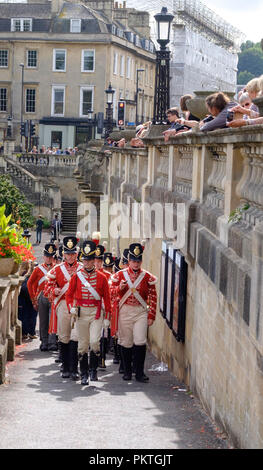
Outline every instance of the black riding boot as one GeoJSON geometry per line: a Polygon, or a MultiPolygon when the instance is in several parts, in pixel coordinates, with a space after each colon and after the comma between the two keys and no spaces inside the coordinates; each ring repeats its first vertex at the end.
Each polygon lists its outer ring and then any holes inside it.
{"type": "Polygon", "coordinates": [[[75,381],[79,379],[78,370],[78,342],[76,341],[72,341],[72,339],[69,343],[69,357],[70,371],[70,375],[71,379],[75,381]]]}
{"type": "Polygon", "coordinates": [[[106,359],[107,345],[107,338],[105,337],[101,337],[100,342],[100,352],[98,366],[101,369],[106,369],[106,365],[105,363],[106,359]]]}
{"type": "Polygon", "coordinates": [[[69,344],[66,344],[61,342],[61,346],[62,362],[61,374],[62,378],[68,378],[70,377],[69,366],[69,344]]]}
{"type": "Polygon", "coordinates": [[[88,356],[86,352],[85,354],[81,355],[80,353],[79,358],[80,370],[81,378],[81,384],[84,385],[88,385],[89,383],[89,373],[88,356]]]}
{"type": "Polygon", "coordinates": [[[123,380],[131,380],[132,378],[132,365],[131,367],[132,359],[132,348],[128,348],[121,346],[121,351],[123,362],[124,371],[123,380]]]}
{"type": "Polygon", "coordinates": [[[119,372],[121,374],[125,373],[124,372],[123,361],[121,350],[122,347],[118,344],[118,351],[120,359],[119,372]]]}
{"type": "Polygon", "coordinates": [[[144,365],[146,354],[146,344],[144,345],[134,345],[134,356],[135,364],[134,362],[135,368],[135,375],[136,381],[141,382],[148,382],[149,378],[144,374],[144,365]]]}
{"type": "Polygon", "coordinates": [[[99,359],[99,355],[95,354],[94,351],[91,350],[90,353],[90,380],[93,381],[97,381],[98,379],[97,374],[97,370],[99,359]]]}
{"type": "Polygon", "coordinates": [[[113,343],[114,353],[113,364],[119,364],[120,362],[119,350],[117,342],[117,338],[113,338],[113,343]]]}
{"type": "Polygon", "coordinates": [[[135,355],[135,345],[133,345],[132,350],[132,373],[135,374],[136,374],[135,355]]]}
{"type": "Polygon", "coordinates": [[[61,343],[62,342],[58,341],[58,356],[55,360],[56,363],[62,363],[62,352],[61,343]]]}

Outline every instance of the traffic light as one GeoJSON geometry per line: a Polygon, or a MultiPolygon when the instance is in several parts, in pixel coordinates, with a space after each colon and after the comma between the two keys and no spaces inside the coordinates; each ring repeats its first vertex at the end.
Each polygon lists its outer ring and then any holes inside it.
{"type": "Polygon", "coordinates": [[[30,135],[32,138],[35,134],[35,125],[33,121],[30,121],[30,135]]]}
{"type": "Polygon", "coordinates": [[[121,127],[124,126],[125,122],[125,104],[127,104],[123,101],[118,101],[118,109],[117,122],[117,126],[121,127]]]}
{"type": "Polygon", "coordinates": [[[20,134],[21,136],[25,136],[25,124],[26,123],[22,122],[20,128],[20,134]]]}

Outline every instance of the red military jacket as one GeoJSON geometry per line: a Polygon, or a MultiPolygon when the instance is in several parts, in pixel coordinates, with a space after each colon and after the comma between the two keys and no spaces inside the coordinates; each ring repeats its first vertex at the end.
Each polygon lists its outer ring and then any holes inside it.
{"type": "Polygon", "coordinates": [[[89,283],[99,296],[100,300],[96,299],[93,294],[89,290],[82,282],[78,276],[76,272],[73,276],[71,280],[69,286],[66,296],[66,300],[69,310],[73,307],[79,307],[77,306],[88,307],[97,307],[97,313],[95,318],[98,319],[101,313],[102,299],[104,302],[105,314],[105,318],[109,320],[111,311],[110,292],[108,282],[106,276],[102,272],[95,269],[89,273],[83,268],[80,270],[80,274],[85,278],[85,281],[89,283]]]}
{"type": "Polygon", "coordinates": [[[48,273],[47,278],[47,282],[45,287],[44,294],[53,302],[57,305],[61,300],[65,300],[66,291],[60,296],[55,295],[55,288],[65,289],[65,285],[69,282],[71,278],[76,272],[78,270],[83,266],[77,260],[74,264],[70,265],[65,261],[65,262],[55,265],[53,269],[48,273]]]}
{"type": "Polygon", "coordinates": [[[52,269],[53,265],[52,263],[51,268],[43,262],[42,264],[35,267],[33,271],[28,280],[28,281],[27,285],[29,294],[32,301],[35,302],[38,298],[41,292],[44,291],[45,286],[47,281],[46,276],[48,272],[52,269]]]}
{"type": "MultiPolygon", "coordinates": [[[[126,271],[133,285],[137,279],[142,275],[143,277],[135,289],[143,300],[148,306],[148,319],[155,320],[156,313],[157,295],[156,288],[157,278],[150,273],[144,270],[140,270],[136,273],[129,267],[112,275],[111,279],[112,283],[112,297],[115,297],[120,309],[120,304],[122,303],[122,299],[130,288],[126,285],[122,290],[119,287],[120,283],[122,280],[126,281],[125,274],[126,271]]],[[[126,298],[125,304],[132,305],[141,305],[140,302],[133,293],[126,298]]],[[[118,315],[118,312],[114,312],[113,316],[114,314],[118,315]]]]}

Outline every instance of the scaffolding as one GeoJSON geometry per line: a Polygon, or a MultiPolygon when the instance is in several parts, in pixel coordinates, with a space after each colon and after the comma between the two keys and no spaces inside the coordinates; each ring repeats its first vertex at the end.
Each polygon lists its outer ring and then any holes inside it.
{"type": "MultiPolygon", "coordinates": [[[[149,12],[151,17],[151,26],[154,26],[153,15],[160,11],[163,6],[167,6],[168,10],[175,15],[173,22],[174,25],[184,25],[191,30],[197,32],[206,37],[210,41],[232,52],[238,52],[241,44],[245,39],[245,35],[210,9],[199,0],[139,0],[127,0],[127,7],[130,7],[149,12]]],[[[154,28],[152,28],[153,36],[155,36],[154,32],[154,28]]]]}

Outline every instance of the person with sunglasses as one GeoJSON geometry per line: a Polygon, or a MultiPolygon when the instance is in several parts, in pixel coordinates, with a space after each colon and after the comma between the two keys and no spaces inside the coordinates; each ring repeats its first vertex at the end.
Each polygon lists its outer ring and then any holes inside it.
{"type": "Polygon", "coordinates": [[[232,108],[231,110],[235,113],[239,113],[243,114],[244,119],[252,118],[256,118],[259,117],[259,112],[258,108],[252,101],[250,97],[248,92],[243,92],[239,98],[239,104],[232,108]]]}

